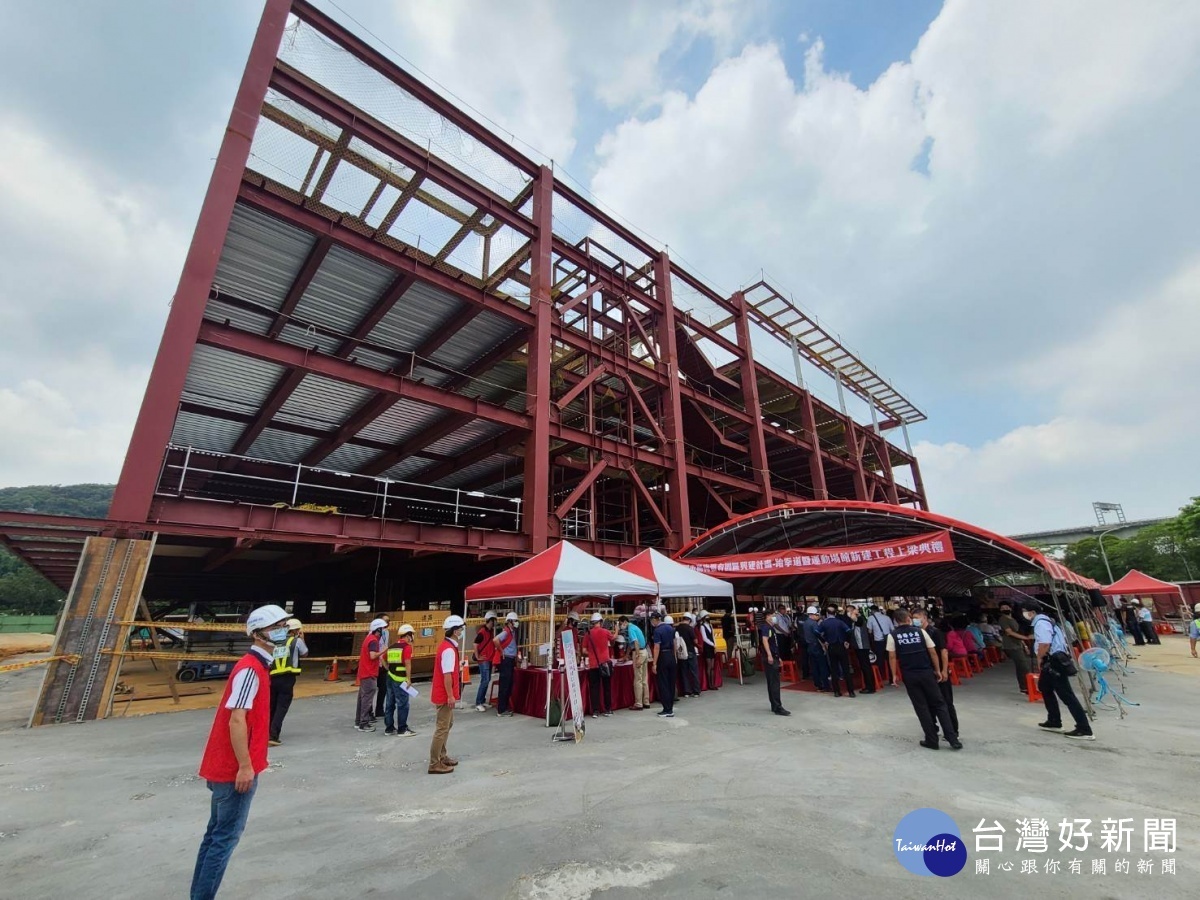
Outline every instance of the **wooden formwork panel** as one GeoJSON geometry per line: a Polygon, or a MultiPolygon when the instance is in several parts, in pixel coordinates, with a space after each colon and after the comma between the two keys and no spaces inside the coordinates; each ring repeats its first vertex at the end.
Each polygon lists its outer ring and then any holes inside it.
{"type": "Polygon", "coordinates": [[[118,623],[134,619],[153,551],[154,541],[99,537],[89,537],[85,544],[71,589],[66,600],[52,655],[77,658],[76,663],[61,659],[49,665],[30,724],[37,725],[86,721],[107,716],[120,667],[120,658],[111,651],[122,649],[128,631],[118,623]]]}

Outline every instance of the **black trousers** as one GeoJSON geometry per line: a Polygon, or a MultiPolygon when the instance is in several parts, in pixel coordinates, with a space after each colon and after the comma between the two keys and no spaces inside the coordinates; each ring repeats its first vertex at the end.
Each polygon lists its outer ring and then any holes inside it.
{"type": "Polygon", "coordinates": [[[854,685],[851,679],[848,651],[844,646],[830,644],[827,653],[832,688],[835,695],[840,695],[839,678],[845,683],[848,694],[853,696],[855,692],[854,685]]]}
{"type": "Polygon", "coordinates": [[[903,682],[922,728],[926,742],[935,743],[938,738],[937,723],[941,726],[942,732],[948,741],[957,741],[957,732],[952,721],[944,698],[933,670],[910,672],[902,671],[903,682]]]}
{"type": "Polygon", "coordinates": [[[516,661],[515,657],[506,657],[501,659],[499,670],[499,676],[497,712],[504,713],[509,711],[516,661]]]}
{"type": "Polygon", "coordinates": [[[662,705],[662,712],[667,713],[673,712],[677,674],[677,666],[674,657],[662,654],[656,667],[656,686],[657,698],[662,705]]]}
{"type": "Polygon", "coordinates": [[[959,723],[953,697],[953,687],[949,677],[946,680],[938,683],[939,687],[948,710],[950,721],[956,735],[959,734],[959,723]]]}
{"type": "Polygon", "coordinates": [[[591,714],[596,715],[612,711],[612,678],[603,676],[598,668],[588,669],[591,714]],[[602,694],[603,692],[603,704],[601,704],[602,694]]]}
{"type": "Polygon", "coordinates": [[[1042,694],[1048,717],[1047,721],[1054,725],[1062,725],[1062,719],[1059,698],[1066,705],[1074,720],[1077,729],[1085,733],[1092,734],[1092,728],[1081,703],[1074,693],[1069,677],[1058,673],[1052,667],[1044,666],[1041,670],[1039,678],[1039,690],[1042,694]]]}
{"type": "Polygon", "coordinates": [[[283,723],[293,699],[295,680],[295,675],[291,673],[275,675],[270,678],[270,713],[269,736],[271,740],[279,740],[283,723]]]}
{"type": "Polygon", "coordinates": [[[1131,635],[1137,646],[1142,646],[1145,642],[1139,621],[1135,620],[1131,623],[1126,618],[1124,629],[1128,635],[1131,635]]]}
{"type": "Polygon", "coordinates": [[[764,673],[767,685],[768,696],[772,711],[777,711],[783,709],[780,694],[780,660],[776,658],[770,665],[764,661],[764,673]]]}
{"type": "Polygon", "coordinates": [[[863,673],[864,685],[863,691],[874,691],[876,688],[875,673],[874,668],[870,660],[871,651],[867,649],[857,649],[856,652],[860,671],[863,673]]]}
{"type": "Polygon", "coordinates": [[[803,641],[797,641],[795,651],[801,675],[804,680],[808,680],[811,676],[810,662],[806,645],[803,641]]]}
{"type": "Polygon", "coordinates": [[[1140,625],[1142,633],[1147,643],[1157,645],[1161,643],[1152,623],[1142,621],[1140,625]]]}
{"type": "Polygon", "coordinates": [[[382,718],[384,715],[384,707],[387,689],[387,674],[383,659],[381,658],[381,663],[377,679],[377,689],[375,703],[374,718],[382,718]]]}
{"type": "Polygon", "coordinates": [[[705,682],[709,691],[717,689],[715,682],[716,660],[715,649],[706,645],[703,657],[703,663],[705,675],[705,682]]]}
{"type": "Polygon", "coordinates": [[[872,640],[872,648],[876,656],[877,662],[881,666],[883,674],[883,682],[894,683],[894,675],[891,673],[888,655],[886,651],[886,641],[878,641],[872,640]]]}

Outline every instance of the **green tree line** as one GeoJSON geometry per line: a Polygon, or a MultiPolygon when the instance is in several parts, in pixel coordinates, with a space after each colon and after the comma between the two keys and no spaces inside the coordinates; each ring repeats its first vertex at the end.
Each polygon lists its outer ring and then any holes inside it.
{"type": "Polygon", "coordinates": [[[1123,539],[1114,535],[1087,538],[1067,547],[1063,563],[1080,574],[1107,584],[1110,579],[1103,559],[1106,553],[1114,579],[1119,579],[1133,568],[1153,577],[1172,582],[1200,580],[1200,496],[1181,509],[1177,516],[1165,522],[1141,529],[1136,535],[1123,539]],[[1099,543],[1103,540],[1103,554],[1099,543]]]}
{"type": "MultiPolygon", "coordinates": [[[[115,486],[98,484],[73,485],[52,485],[0,488],[0,510],[98,518],[104,518],[115,486]]],[[[0,547],[0,613],[27,615],[50,615],[59,613],[64,597],[63,592],[14,555],[0,547]]]]}

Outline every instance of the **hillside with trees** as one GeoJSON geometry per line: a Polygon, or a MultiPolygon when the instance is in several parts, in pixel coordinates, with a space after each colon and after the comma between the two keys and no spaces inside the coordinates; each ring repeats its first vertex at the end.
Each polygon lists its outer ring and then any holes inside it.
{"type": "MultiPolygon", "coordinates": [[[[0,488],[0,510],[98,518],[105,517],[114,489],[113,485],[80,484],[76,485],[48,485],[0,488]]],[[[0,613],[28,615],[44,615],[57,614],[64,598],[63,592],[11,553],[0,547],[0,613]]]]}

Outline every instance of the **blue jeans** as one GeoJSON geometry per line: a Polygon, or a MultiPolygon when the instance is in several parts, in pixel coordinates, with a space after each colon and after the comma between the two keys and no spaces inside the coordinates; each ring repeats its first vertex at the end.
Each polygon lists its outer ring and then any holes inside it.
{"type": "Polygon", "coordinates": [[[408,727],[409,702],[410,698],[404,689],[404,682],[399,682],[388,676],[388,680],[384,710],[385,729],[395,729],[401,732],[405,731],[408,727]]]}
{"type": "Polygon", "coordinates": [[[253,796],[257,787],[257,777],[245,793],[238,793],[233,782],[206,782],[212,795],[210,819],[200,846],[192,881],[190,895],[191,900],[210,900],[216,896],[227,865],[244,829],[253,796]]]}
{"type": "Polygon", "coordinates": [[[481,661],[478,666],[480,683],[478,688],[474,706],[486,705],[492,670],[492,665],[491,661],[481,661]]]}

